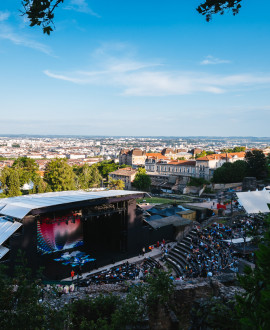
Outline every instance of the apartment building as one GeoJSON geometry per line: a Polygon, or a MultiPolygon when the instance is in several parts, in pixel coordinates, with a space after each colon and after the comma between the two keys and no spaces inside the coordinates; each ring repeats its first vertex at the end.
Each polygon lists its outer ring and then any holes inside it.
{"type": "Polygon", "coordinates": [[[244,160],[245,158],[245,152],[238,152],[236,153],[229,153],[215,154],[209,155],[202,157],[196,159],[196,176],[199,177],[209,180],[213,177],[213,174],[215,170],[223,165],[224,163],[229,162],[233,163],[234,162],[238,160],[244,160]]]}
{"type": "Polygon", "coordinates": [[[127,149],[121,149],[119,156],[119,164],[122,165],[124,164],[129,165],[135,168],[139,166],[144,166],[146,158],[146,152],[140,149],[139,149],[136,148],[131,150],[127,149]]]}
{"type": "Polygon", "coordinates": [[[109,173],[109,177],[110,177],[115,180],[122,180],[125,184],[125,189],[127,190],[131,190],[132,188],[132,182],[134,181],[137,170],[130,167],[126,167],[128,168],[121,168],[113,172],[109,173]]]}

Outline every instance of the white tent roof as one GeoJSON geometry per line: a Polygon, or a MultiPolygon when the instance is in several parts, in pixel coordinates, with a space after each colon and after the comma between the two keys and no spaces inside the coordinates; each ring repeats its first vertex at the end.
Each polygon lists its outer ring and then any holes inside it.
{"type": "Polygon", "coordinates": [[[7,220],[3,217],[1,217],[0,220],[0,245],[6,241],[22,224],[18,222],[14,222],[9,220],[7,220]]]}
{"type": "Polygon", "coordinates": [[[0,259],[2,259],[5,254],[9,251],[9,249],[5,247],[0,245],[0,259]]]}
{"type": "Polygon", "coordinates": [[[138,195],[147,194],[144,192],[136,191],[114,190],[105,190],[101,191],[94,191],[89,192],[85,191],[70,191],[56,192],[37,194],[27,195],[0,199],[0,214],[21,219],[28,214],[31,210],[47,207],[65,204],[85,201],[99,199],[125,196],[132,195],[138,195]]]}
{"type": "Polygon", "coordinates": [[[261,190],[263,191],[240,192],[236,193],[239,199],[240,204],[242,205],[247,213],[269,213],[270,211],[270,207],[266,204],[270,204],[270,191],[266,190],[261,190]]]}

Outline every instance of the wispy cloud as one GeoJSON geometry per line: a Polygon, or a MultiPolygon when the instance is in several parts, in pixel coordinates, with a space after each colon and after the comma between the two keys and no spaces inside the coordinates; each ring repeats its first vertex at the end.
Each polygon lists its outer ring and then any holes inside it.
{"type": "Polygon", "coordinates": [[[52,55],[52,50],[47,46],[39,42],[32,39],[27,36],[22,34],[17,34],[12,27],[5,23],[1,23],[0,26],[0,39],[4,39],[8,40],[14,44],[19,45],[37,50],[48,55],[52,55]]]}
{"type": "Polygon", "coordinates": [[[156,61],[142,61],[135,59],[134,54],[130,55],[128,51],[126,51],[123,45],[120,47],[116,47],[112,55],[103,49],[94,52],[94,59],[98,59],[94,69],[88,70],[81,70],[70,72],[53,72],[50,70],[43,71],[46,75],[52,78],[83,85],[107,86],[118,89],[122,95],[133,96],[156,96],[183,95],[201,92],[206,93],[219,94],[249,87],[268,85],[270,84],[270,74],[234,74],[230,75],[216,74],[198,71],[166,70],[164,65],[156,61]],[[95,56],[98,52],[99,57],[95,56]]]}
{"type": "Polygon", "coordinates": [[[96,17],[100,18],[101,16],[95,12],[89,7],[87,2],[85,1],[87,0],[70,0],[68,4],[64,9],[68,10],[72,10],[83,13],[89,14],[96,17]]]}
{"type": "Polygon", "coordinates": [[[11,13],[7,12],[0,11],[0,22],[1,22],[5,21],[9,18],[10,14],[11,13]]]}
{"type": "Polygon", "coordinates": [[[202,65],[209,65],[222,64],[226,64],[231,63],[231,61],[222,59],[216,58],[210,55],[206,57],[205,58],[204,60],[199,63],[202,65]]]}

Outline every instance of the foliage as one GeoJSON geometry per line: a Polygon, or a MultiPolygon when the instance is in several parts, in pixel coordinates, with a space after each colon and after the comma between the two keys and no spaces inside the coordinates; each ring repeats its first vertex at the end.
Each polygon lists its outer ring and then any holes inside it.
{"type": "Polygon", "coordinates": [[[190,177],[190,179],[188,185],[189,186],[194,186],[199,187],[205,184],[209,184],[209,181],[205,180],[204,178],[200,178],[190,177]]]}
{"type": "Polygon", "coordinates": [[[12,144],[12,148],[20,148],[20,144],[14,143],[12,144]]]}
{"type": "Polygon", "coordinates": [[[241,322],[243,329],[269,329],[270,319],[270,217],[266,218],[267,230],[264,234],[264,243],[259,245],[259,249],[255,252],[256,256],[256,267],[253,269],[246,267],[244,276],[239,276],[239,281],[242,288],[245,289],[245,293],[241,296],[237,296],[237,312],[241,322]]]}
{"type": "Polygon", "coordinates": [[[149,190],[151,183],[151,179],[149,175],[147,174],[145,169],[143,168],[139,168],[137,173],[136,174],[133,182],[133,186],[140,190],[147,191],[149,190]]]}
{"type": "Polygon", "coordinates": [[[1,172],[0,180],[1,182],[1,188],[6,196],[7,197],[12,197],[21,195],[20,186],[20,175],[18,170],[14,168],[4,167],[4,168],[1,172]]]}
{"type": "Polygon", "coordinates": [[[246,154],[245,158],[247,162],[248,166],[248,175],[256,177],[258,179],[262,179],[266,177],[267,177],[268,171],[267,164],[267,160],[264,154],[261,150],[254,150],[252,151],[248,151],[246,154]]]}
{"type": "MultiPolygon", "coordinates": [[[[23,16],[26,16],[30,22],[30,27],[37,26],[41,26],[44,34],[50,35],[53,30],[54,26],[54,13],[57,7],[65,1],[63,0],[22,0],[22,4],[23,8],[21,12],[23,16]]],[[[205,15],[207,21],[211,20],[213,14],[219,14],[223,15],[226,9],[231,10],[234,15],[238,14],[241,7],[241,0],[203,0],[205,1],[196,8],[199,14],[205,15]]]]}
{"type": "Polygon", "coordinates": [[[212,19],[212,15],[214,14],[218,14],[222,15],[224,14],[226,9],[231,10],[233,14],[234,15],[238,14],[241,7],[241,0],[205,0],[202,4],[197,7],[197,10],[199,14],[205,15],[206,19],[208,22],[212,19]]]}
{"type": "Polygon", "coordinates": [[[200,153],[195,155],[195,158],[205,157],[205,156],[214,154],[214,152],[212,151],[206,151],[204,150],[200,153]]]}
{"type": "Polygon", "coordinates": [[[46,166],[44,174],[44,181],[48,183],[52,191],[57,191],[74,190],[76,189],[75,180],[75,175],[72,169],[72,167],[67,164],[66,159],[52,159],[46,166]]]}
{"type": "Polygon", "coordinates": [[[19,257],[19,265],[16,269],[16,275],[12,278],[5,275],[6,271],[2,266],[0,270],[0,325],[1,329],[19,330],[27,329],[31,330],[38,329],[53,329],[57,330],[63,329],[64,315],[63,311],[57,311],[51,308],[45,303],[39,303],[42,296],[42,287],[40,286],[40,282],[34,279],[30,271],[26,266],[26,262],[21,254],[19,257]]]}
{"type": "Polygon", "coordinates": [[[109,174],[110,173],[117,170],[117,169],[122,168],[128,167],[128,165],[123,165],[119,166],[119,164],[118,164],[113,161],[105,161],[98,163],[97,166],[98,169],[103,178],[107,178],[109,174]]]}
{"type": "Polygon", "coordinates": [[[34,183],[33,189],[29,192],[33,194],[37,193],[41,193],[50,192],[52,191],[50,187],[47,182],[45,182],[38,174],[33,180],[33,185],[34,183]]]}
{"type": "Polygon", "coordinates": [[[191,321],[192,323],[190,328],[191,330],[204,329],[208,329],[233,330],[240,329],[238,320],[236,315],[234,311],[235,303],[232,301],[230,301],[225,304],[222,299],[217,297],[212,297],[214,298],[208,299],[202,298],[197,301],[191,311],[191,321]]]}
{"type": "Polygon", "coordinates": [[[233,163],[224,163],[221,167],[216,169],[214,172],[213,178],[213,182],[218,183],[227,183],[242,182],[245,176],[247,176],[248,172],[248,166],[247,162],[242,160],[239,160],[233,163]]]}
{"type": "Polygon", "coordinates": [[[100,295],[94,299],[76,300],[71,306],[70,312],[71,322],[71,327],[75,329],[109,329],[112,322],[112,316],[116,311],[122,303],[119,297],[111,295],[106,296],[100,295]]]}
{"type": "Polygon", "coordinates": [[[58,5],[64,2],[64,0],[45,0],[47,1],[39,0],[22,0],[23,9],[22,14],[27,16],[30,22],[30,26],[42,26],[43,30],[43,33],[50,35],[50,34],[53,30],[52,25],[53,27],[54,12],[58,5]]]}
{"type": "Polygon", "coordinates": [[[34,159],[32,159],[25,157],[18,157],[14,162],[12,166],[12,168],[16,169],[19,171],[20,177],[20,184],[22,187],[25,183],[29,184],[31,180],[33,182],[35,181],[37,176],[38,176],[37,172],[39,168],[37,163],[36,163],[34,159]]]}
{"type": "Polygon", "coordinates": [[[203,157],[207,155],[205,150],[202,151],[202,152],[195,155],[196,160],[198,158],[203,157]]]}
{"type": "Polygon", "coordinates": [[[243,152],[247,149],[245,147],[241,147],[237,146],[239,147],[235,147],[232,149],[222,149],[221,151],[224,153],[234,153],[239,152],[243,152]]]}
{"type": "Polygon", "coordinates": [[[73,169],[74,174],[75,172],[76,178],[76,187],[79,189],[87,189],[93,187],[99,187],[100,185],[100,181],[102,180],[102,176],[100,174],[96,165],[89,166],[88,164],[84,164],[83,166],[74,166],[73,169]]]}
{"type": "Polygon", "coordinates": [[[110,177],[109,178],[108,185],[109,189],[114,190],[123,190],[125,187],[125,183],[121,180],[119,179],[117,180],[110,177]]]}
{"type": "Polygon", "coordinates": [[[155,306],[160,303],[163,304],[169,301],[169,299],[173,291],[173,282],[170,278],[169,276],[170,274],[162,270],[156,269],[154,269],[153,274],[149,275],[146,281],[148,285],[147,286],[146,290],[147,300],[146,299],[147,304],[150,308],[155,306]]]}

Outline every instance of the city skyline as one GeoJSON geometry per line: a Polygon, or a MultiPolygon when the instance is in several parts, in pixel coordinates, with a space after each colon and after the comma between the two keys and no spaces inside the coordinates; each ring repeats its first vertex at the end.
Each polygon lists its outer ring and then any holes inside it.
{"type": "Polygon", "coordinates": [[[4,0],[0,9],[1,108],[0,134],[80,135],[123,136],[269,136],[270,105],[269,96],[270,74],[269,65],[269,31],[270,25],[267,14],[270,4],[265,2],[263,11],[247,1],[235,18],[230,12],[222,16],[216,15],[209,24],[195,10],[200,1],[181,4],[177,1],[155,3],[150,0],[146,4],[118,1],[116,5],[107,1],[101,2],[78,0],[65,1],[56,12],[55,30],[50,37],[43,35],[40,28],[29,28],[19,11],[21,3],[4,0]]]}

